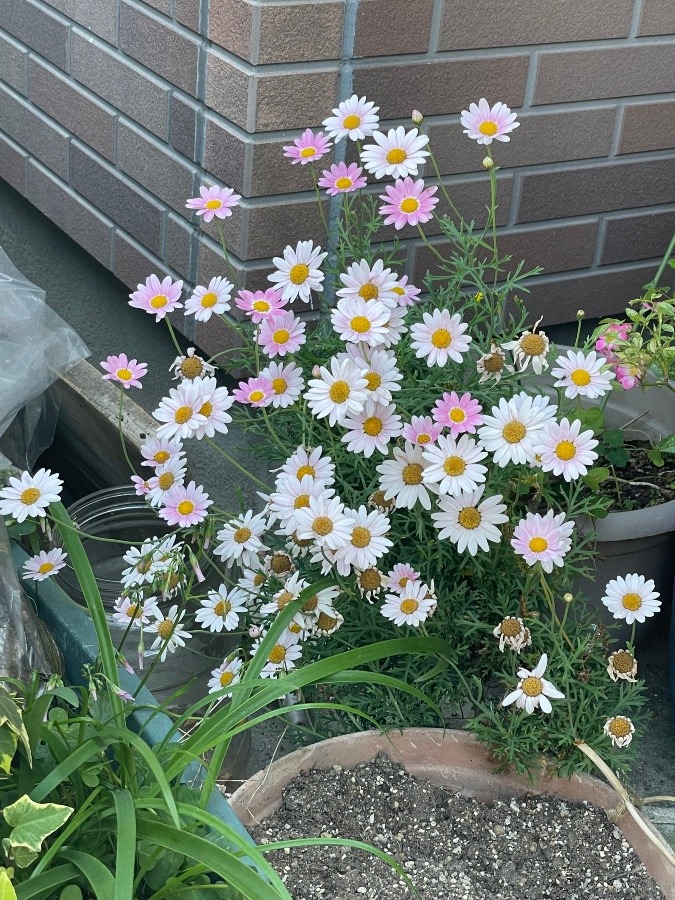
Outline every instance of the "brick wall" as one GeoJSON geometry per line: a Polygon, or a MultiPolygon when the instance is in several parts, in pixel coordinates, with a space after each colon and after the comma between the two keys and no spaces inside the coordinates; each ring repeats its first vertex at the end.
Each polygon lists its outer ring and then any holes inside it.
{"type": "MultiPolygon", "coordinates": [[[[423,110],[445,183],[460,209],[480,221],[490,196],[479,149],[462,134],[458,113],[479,96],[502,100],[518,111],[522,124],[511,143],[495,147],[501,165],[499,218],[504,249],[547,270],[533,289],[532,301],[550,323],[569,320],[581,305],[590,315],[617,311],[647,281],[675,226],[675,15],[671,0],[541,0],[535,5],[519,0],[0,0],[0,175],[132,288],[152,271],[180,276],[190,285],[224,273],[213,226],[197,230],[183,203],[204,181],[228,184],[245,198],[224,227],[234,264],[248,287],[264,285],[271,257],[299,239],[322,234],[308,170],[285,162],[281,148],[307,126],[317,126],[339,100],[358,92],[377,102],[387,123],[408,123],[412,108],[423,110]]],[[[412,230],[403,232],[408,274],[418,281],[433,261],[412,230]]],[[[176,323],[208,350],[227,338],[224,331],[190,321],[176,323]]]]}

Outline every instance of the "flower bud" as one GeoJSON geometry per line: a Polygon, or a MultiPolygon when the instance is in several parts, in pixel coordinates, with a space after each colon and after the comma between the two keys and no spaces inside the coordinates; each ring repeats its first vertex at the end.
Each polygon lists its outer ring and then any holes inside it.
{"type": "Polygon", "coordinates": [[[482,164],[484,169],[491,170],[495,165],[494,160],[490,156],[486,156],[483,160],[482,164]]]}
{"type": "Polygon", "coordinates": [[[419,126],[422,124],[424,118],[422,113],[418,109],[413,109],[411,118],[414,125],[419,126]]]}
{"type": "Polygon", "coordinates": [[[574,596],[571,592],[566,592],[563,596],[563,598],[564,602],[569,604],[570,603],[574,600],[574,596]]]}
{"type": "Polygon", "coordinates": [[[585,316],[585,312],[583,309],[579,309],[578,311],[577,309],[576,317],[579,319],[583,318],[585,316]]]}
{"type": "Polygon", "coordinates": [[[315,378],[319,378],[321,374],[320,367],[321,366],[315,365],[312,370],[312,376],[315,378]]]}
{"type": "Polygon", "coordinates": [[[261,635],[261,630],[258,626],[250,625],[248,632],[249,636],[253,639],[257,639],[261,635]]]}

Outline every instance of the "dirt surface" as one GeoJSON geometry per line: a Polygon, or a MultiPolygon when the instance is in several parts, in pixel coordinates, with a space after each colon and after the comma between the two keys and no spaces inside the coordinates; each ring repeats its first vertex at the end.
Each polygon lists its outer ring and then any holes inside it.
{"type": "MultiPolygon", "coordinates": [[[[363,840],[394,856],[410,877],[423,900],[607,900],[614,897],[635,900],[662,900],[663,896],[617,828],[609,823],[603,811],[590,806],[568,804],[552,798],[535,797],[488,805],[415,779],[383,755],[353,770],[310,771],[287,785],[281,809],[251,834],[260,843],[307,836],[339,837],[363,840]]],[[[275,851],[268,858],[283,877],[294,900],[408,900],[413,896],[400,876],[385,863],[356,849],[331,846],[275,851]]]]}

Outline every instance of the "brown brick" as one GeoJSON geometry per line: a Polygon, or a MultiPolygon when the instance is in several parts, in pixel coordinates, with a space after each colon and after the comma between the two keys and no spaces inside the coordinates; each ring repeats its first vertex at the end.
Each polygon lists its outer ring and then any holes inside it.
{"type": "MultiPolygon", "coordinates": [[[[541,113],[519,116],[520,125],[510,142],[493,144],[493,152],[500,166],[506,168],[570,160],[579,160],[606,156],[610,153],[616,111],[614,105],[570,112],[541,113]]],[[[460,123],[431,125],[428,131],[431,145],[442,174],[482,171],[483,149],[467,138],[460,123]]]]}
{"type": "Polygon", "coordinates": [[[162,77],[194,96],[197,92],[197,76],[200,42],[195,38],[189,37],[158,17],[143,12],[123,1],[120,6],[119,30],[120,36],[120,49],[162,77]]]}
{"type": "Polygon", "coordinates": [[[412,16],[410,0],[361,0],[357,12],[354,57],[370,57],[405,54],[424,53],[428,50],[434,4],[432,0],[416,0],[412,16]]]}
{"type": "Polygon", "coordinates": [[[630,46],[608,49],[600,49],[544,53],[540,54],[535,91],[535,104],[551,103],[633,96],[671,91],[675,91],[675,44],[666,45],[630,46]]]}
{"type": "Polygon", "coordinates": [[[437,115],[461,112],[473,100],[482,96],[497,96],[511,108],[522,105],[529,58],[525,53],[511,56],[490,58],[489,63],[483,58],[468,57],[452,60],[441,59],[432,62],[410,63],[404,68],[400,66],[357,66],[354,75],[354,92],[368,97],[380,105],[381,119],[400,118],[408,119],[413,109],[418,108],[426,115],[437,115]]]}
{"type": "MultiPolygon", "coordinates": [[[[245,0],[211,0],[209,10],[209,25],[208,36],[216,44],[248,61],[253,62],[252,40],[254,9],[252,2],[245,0]]],[[[259,7],[254,11],[259,18],[259,7]]]]}
{"type": "Polygon", "coordinates": [[[245,69],[235,65],[223,55],[212,49],[208,52],[207,67],[206,103],[213,110],[221,114],[234,123],[247,130],[253,130],[249,125],[249,95],[252,90],[252,77],[245,69]]]}
{"type": "Polygon", "coordinates": [[[110,268],[113,227],[111,222],[105,218],[77,195],[70,187],[54,177],[42,166],[31,159],[28,166],[27,198],[56,225],[72,238],[106,268],[110,268]]]}
{"type": "Polygon", "coordinates": [[[174,209],[186,217],[190,214],[185,206],[186,200],[193,196],[196,167],[188,165],[158,142],[145,136],[137,129],[121,121],[118,126],[117,151],[117,164],[120,169],[174,209]]]}
{"type": "MultiPolygon", "coordinates": [[[[239,259],[245,259],[248,239],[250,204],[243,200],[232,210],[232,215],[222,220],[215,218],[207,225],[200,216],[199,225],[200,231],[211,238],[216,245],[221,245],[221,231],[223,236],[228,253],[233,255],[239,259]]],[[[203,182],[207,186],[214,183],[209,179],[203,182]]]]}
{"type": "Polygon", "coordinates": [[[644,0],[638,30],[638,36],[659,35],[672,35],[675,31],[675,14],[670,0],[644,0]]]}
{"type": "Polygon", "coordinates": [[[314,3],[292,3],[280,5],[260,5],[260,32],[257,56],[252,61],[257,64],[339,59],[341,55],[344,2],[314,3]]]}
{"type": "Polygon", "coordinates": [[[51,123],[39,110],[14,96],[0,84],[0,130],[22,147],[40,160],[65,180],[67,175],[68,133],[58,126],[51,123]]]}
{"type": "Polygon", "coordinates": [[[337,67],[329,70],[315,70],[284,74],[257,74],[255,79],[256,83],[256,100],[255,131],[269,131],[300,128],[320,124],[333,107],[337,105],[339,76],[337,67]]]}
{"type": "Polygon", "coordinates": [[[26,169],[28,154],[14,142],[0,134],[0,177],[23,195],[26,193],[26,169]]]}
{"type": "Polygon", "coordinates": [[[173,214],[169,214],[167,218],[167,235],[165,256],[168,264],[184,278],[189,280],[191,272],[191,253],[193,232],[194,228],[173,214]]]}
{"type": "Polygon", "coordinates": [[[605,237],[602,250],[601,265],[643,259],[657,258],[663,256],[669,241],[675,231],[675,210],[655,211],[639,215],[633,215],[610,218],[606,223],[605,237]]]}
{"type": "Polygon", "coordinates": [[[282,255],[285,245],[295,246],[298,241],[312,239],[325,246],[326,238],[316,199],[297,201],[290,197],[281,204],[255,206],[250,209],[249,218],[247,252],[245,258],[249,260],[282,255]]]}
{"type": "Polygon", "coordinates": [[[160,279],[170,274],[167,268],[154,256],[141,247],[127,235],[118,228],[114,236],[114,259],[113,272],[121,281],[131,289],[135,290],[138,284],[143,284],[151,273],[157,274],[160,279]]]}
{"type": "MultiPolygon", "coordinates": [[[[209,357],[221,353],[226,350],[240,349],[244,344],[234,325],[229,325],[222,319],[216,316],[207,322],[195,322],[195,343],[200,350],[209,357]]],[[[219,361],[221,365],[228,367],[228,356],[222,356],[219,361]]]]}
{"type": "Polygon", "coordinates": [[[0,35],[0,80],[25,96],[27,92],[27,69],[28,53],[26,49],[6,35],[0,35]]]}
{"type": "Polygon", "coordinates": [[[198,33],[200,29],[200,0],[175,0],[175,10],[174,15],[176,20],[193,31],[198,33]]]}
{"type": "Polygon", "coordinates": [[[205,139],[204,166],[208,172],[241,194],[248,195],[245,179],[246,173],[246,158],[251,149],[248,141],[241,139],[237,133],[225,127],[218,121],[207,115],[205,119],[205,139]]]}
{"type": "Polygon", "coordinates": [[[67,129],[91,147],[112,161],[114,157],[114,143],[115,115],[90,97],[75,83],[68,81],[42,64],[36,58],[31,58],[29,66],[29,95],[31,100],[67,129]]]}
{"type": "MultiPolygon", "coordinates": [[[[217,245],[200,235],[199,239],[197,284],[206,285],[210,279],[218,275],[225,276],[231,281],[232,277],[223,259],[222,252],[216,249],[217,245]]],[[[236,275],[237,289],[244,288],[252,290],[264,289],[272,285],[266,278],[273,270],[269,262],[245,264],[233,254],[230,254],[230,260],[236,275]]]]}
{"type": "Polygon", "coordinates": [[[142,0],[140,1],[156,10],[168,16],[172,15],[172,0],[142,0]]]}
{"type": "Polygon", "coordinates": [[[640,161],[583,167],[548,173],[544,172],[524,175],[519,212],[517,222],[535,221],[661,204],[675,201],[675,183],[672,178],[673,164],[672,157],[647,161],[640,161]]]}
{"type": "Polygon", "coordinates": [[[440,50],[456,50],[589,40],[626,37],[630,26],[633,0],[613,0],[609,3],[561,2],[557,0],[540,0],[535,10],[521,0],[502,0],[497,4],[492,0],[445,0],[444,5],[439,46],[440,50]]]}
{"type": "MultiPolygon", "coordinates": [[[[280,140],[262,140],[253,142],[251,147],[252,157],[250,196],[263,196],[310,191],[315,190],[309,165],[291,165],[291,161],[283,156],[283,147],[292,143],[293,136],[280,140]]],[[[330,168],[330,156],[321,161],[325,163],[325,168],[330,168]]]]}
{"type": "Polygon", "coordinates": [[[654,103],[638,104],[627,104],[624,109],[619,154],[670,149],[673,145],[673,136],[675,132],[675,101],[663,101],[654,103]]]}
{"type": "Polygon", "coordinates": [[[196,158],[196,137],[197,119],[199,112],[199,106],[173,93],[171,100],[171,110],[169,140],[173,147],[193,162],[196,158]]]}
{"type": "Polygon", "coordinates": [[[71,19],[75,21],[84,28],[96,34],[109,43],[114,45],[116,40],[116,29],[118,0],[44,0],[49,4],[71,19]]]}
{"type": "Polygon", "coordinates": [[[34,0],[3,0],[0,4],[0,27],[23,43],[60,68],[65,70],[67,65],[68,25],[61,17],[44,9],[34,0]]]}

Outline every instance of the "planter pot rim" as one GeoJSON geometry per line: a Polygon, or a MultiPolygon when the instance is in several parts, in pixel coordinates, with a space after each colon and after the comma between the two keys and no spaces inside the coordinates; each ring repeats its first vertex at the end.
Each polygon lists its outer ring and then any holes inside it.
{"type": "MultiPolygon", "coordinates": [[[[448,729],[411,728],[386,734],[370,731],[336,737],[300,749],[274,762],[245,781],[230,797],[230,806],[246,828],[258,824],[280,807],[283,789],[297,775],[311,769],[328,769],[334,765],[351,768],[368,761],[383,752],[414,776],[488,802],[535,794],[546,794],[571,802],[587,801],[608,811],[617,807],[620,798],[609,785],[595,777],[582,773],[566,779],[542,775],[535,785],[511,771],[496,774],[494,761],[486,748],[467,732],[448,729]]],[[[653,843],[647,840],[629,814],[625,811],[616,823],[666,897],[675,897],[675,869],[653,843]]],[[[649,821],[644,819],[650,830],[658,834],[649,821]]]]}
{"type": "Polygon", "coordinates": [[[593,525],[598,541],[612,541],[650,537],[668,533],[675,530],[675,499],[659,505],[636,510],[610,512],[605,519],[595,519],[593,525]]]}

